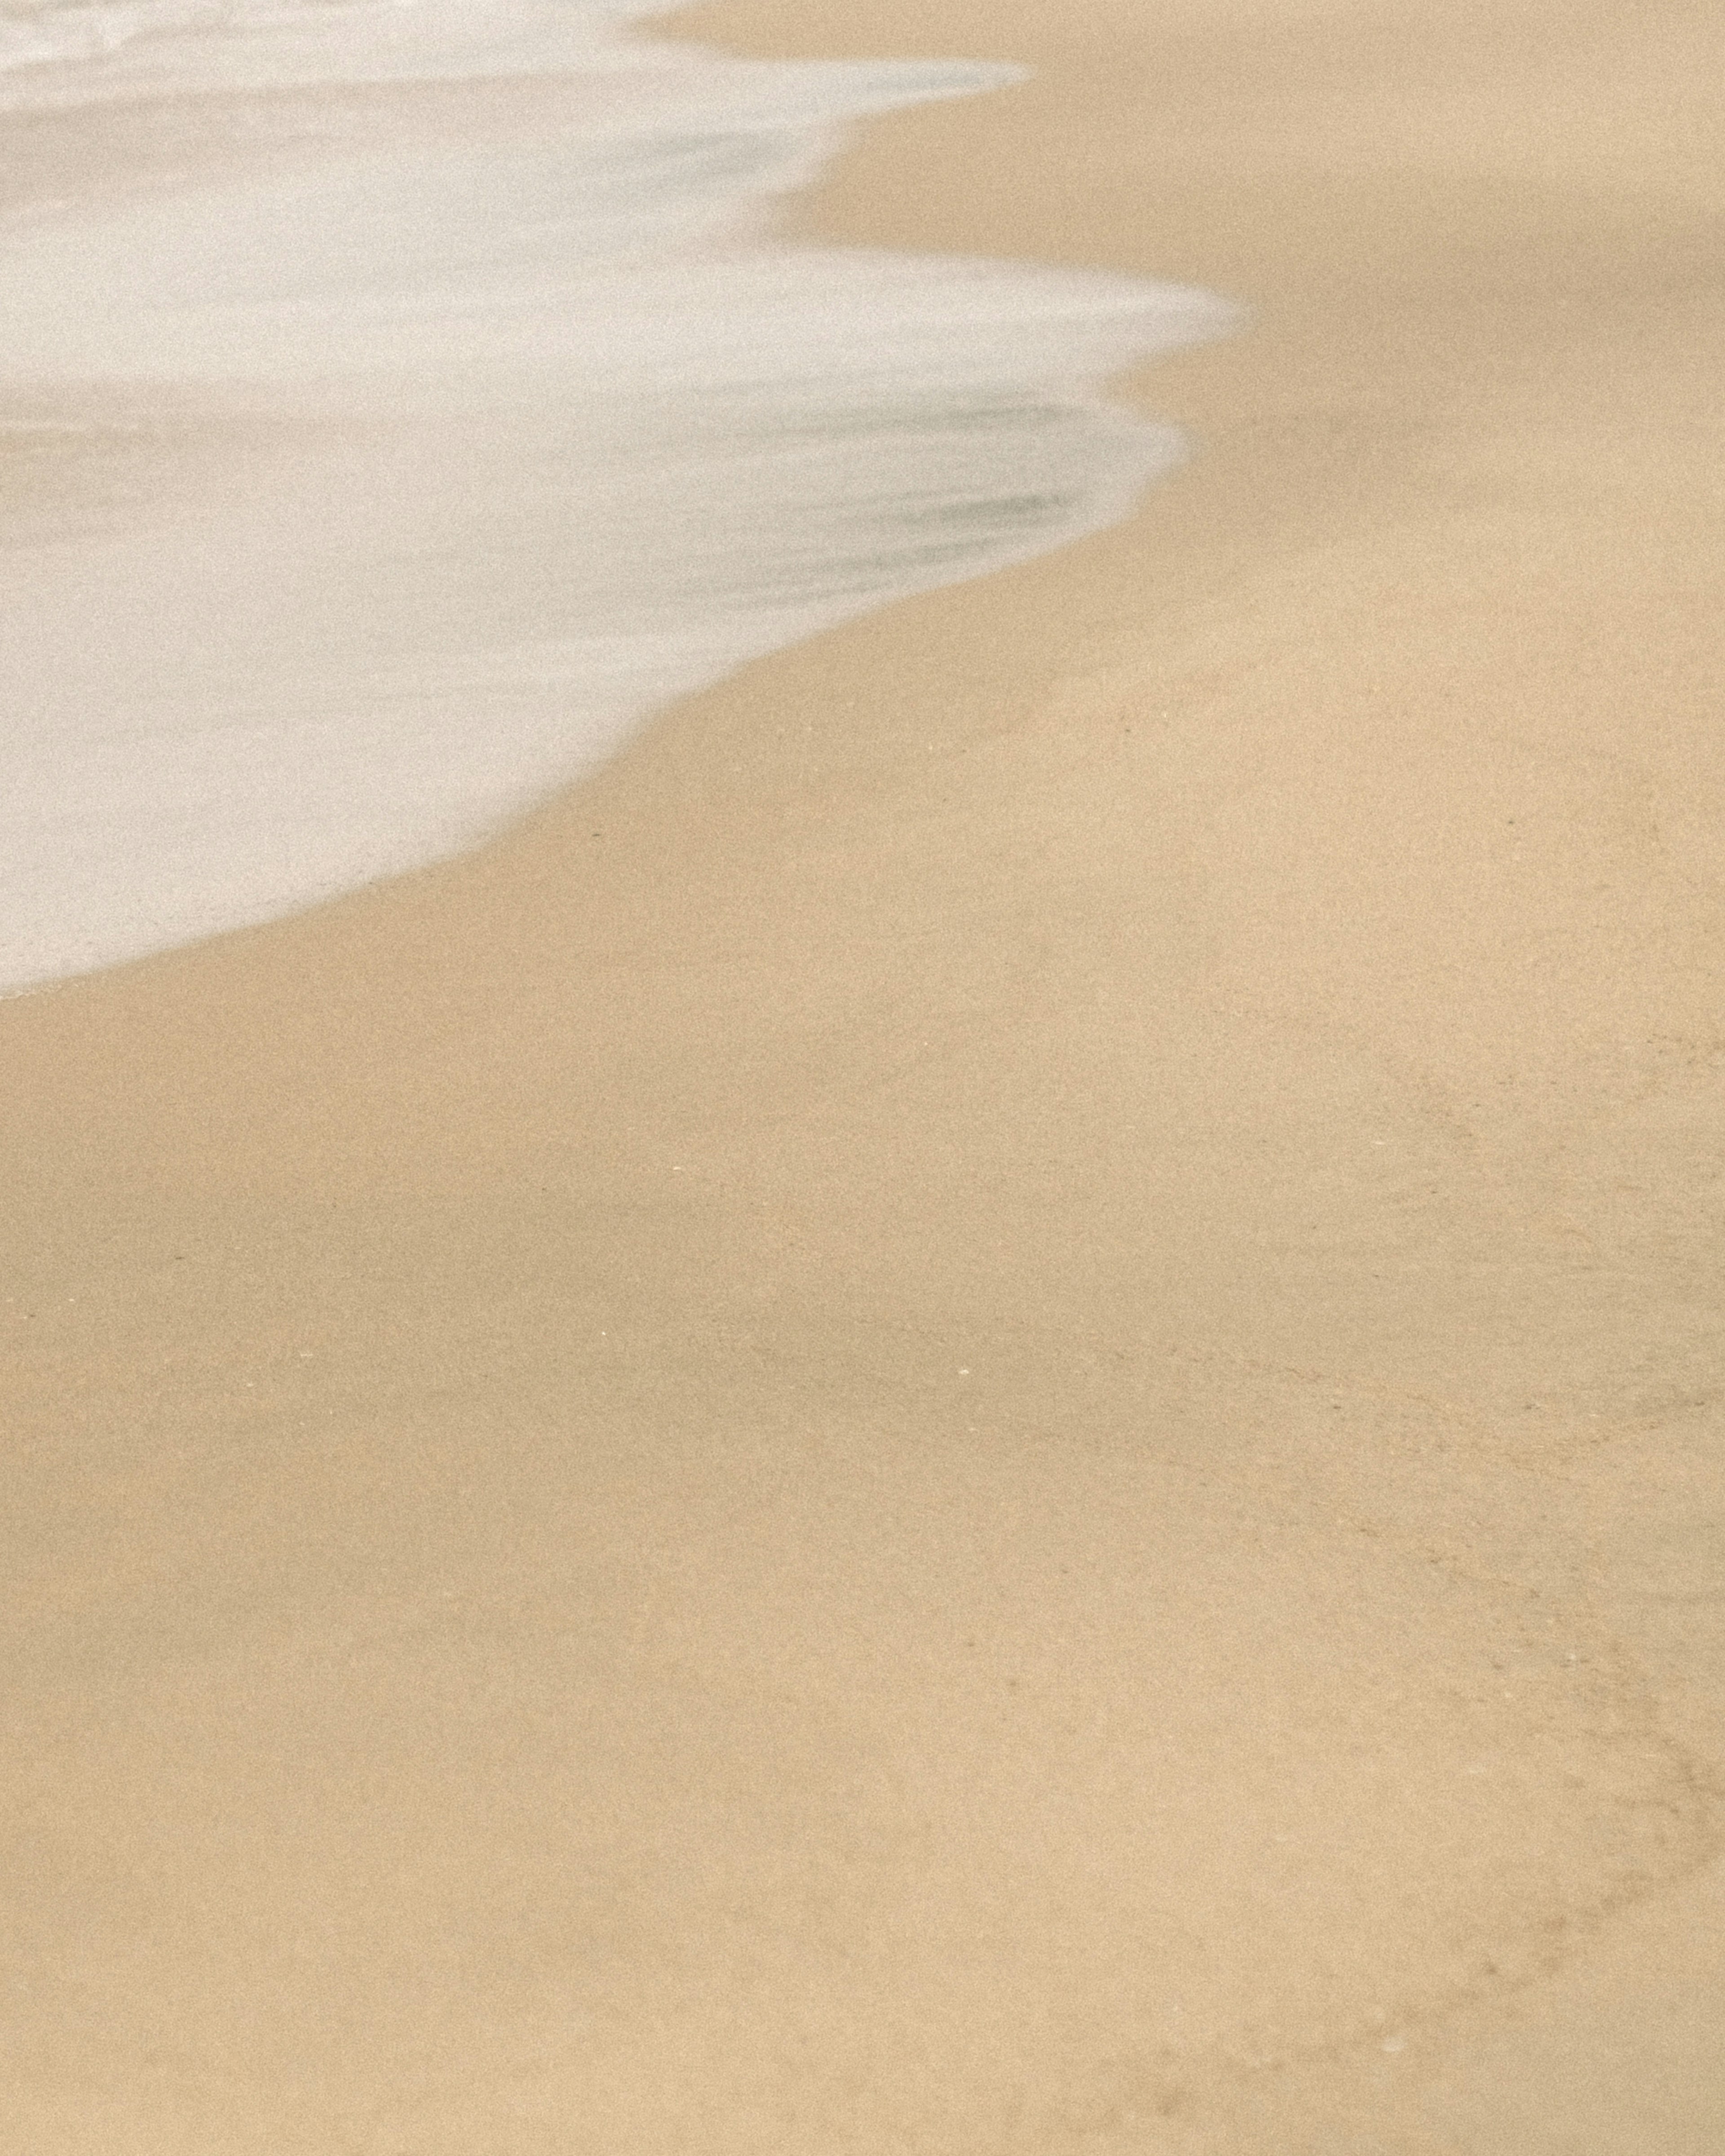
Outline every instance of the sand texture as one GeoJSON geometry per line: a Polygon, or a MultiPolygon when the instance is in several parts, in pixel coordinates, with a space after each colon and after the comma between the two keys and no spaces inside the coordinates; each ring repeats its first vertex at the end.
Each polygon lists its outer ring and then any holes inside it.
{"type": "Polygon", "coordinates": [[[1014,58],[1039,70],[1020,90],[875,121],[805,215],[825,238],[1088,264],[1216,289],[1254,311],[1245,332],[1155,369],[1142,394],[1203,444],[1128,526],[983,583],[915,599],[768,660],[670,715],[596,778],[487,850],[307,915],[0,1005],[8,1469],[0,2151],[28,2156],[1708,2156],[1725,2146],[1725,1492],[1719,1332],[1725,762],[1720,730],[1724,14],[1700,1],[1409,0],[731,0],[671,26],[748,50],[1014,58]]]}

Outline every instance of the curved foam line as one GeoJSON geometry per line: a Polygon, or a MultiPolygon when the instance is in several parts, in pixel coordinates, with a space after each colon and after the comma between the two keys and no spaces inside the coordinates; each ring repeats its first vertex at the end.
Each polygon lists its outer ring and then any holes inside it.
{"type": "Polygon", "coordinates": [[[17,988],[278,915],[471,844],[610,752],[653,711],[761,654],[894,598],[1024,558],[1117,518],[1182,451],[1178,435],[1104,402],[1106,376],[1227,325],[1209,295],[1101,275],[790,245],[762,223],[774,200],[811,178],[858,115],[994,85],[1014,72],[977,65],[757,64],[623,34],[635,8],[357,0],[349,6],[132,11],[107,52],[15,66],[14,155],[0,203],[0,542],[8,600],[0,699],[18,717],[0,788],[0,986],[17,988]]]}

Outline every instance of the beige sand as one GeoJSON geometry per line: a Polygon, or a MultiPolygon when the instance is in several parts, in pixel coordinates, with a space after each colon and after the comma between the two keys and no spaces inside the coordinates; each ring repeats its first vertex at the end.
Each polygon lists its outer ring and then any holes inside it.
{"type": "Polygon", "coordinates": [[[1711,1],[1409,0],[736,0],[685,27],[753,49],[1014,54],[1041,69],[1022,91],[878,123],[810,213],[828,234],[1095,262],[1205,283],[1255,306],[1251,332],[1157,372],[1145,393],[1205,444],[1130,528],[988,584],[916,602],[772,662],[670,718],[598,781],[485,854],[316,914],[0,1008],[9,1327],[5,2156],[1107,2156],[1128,2150],[1323,2156],[1714,2156],[1725,2141],[1725,1462],[1721,1460],[1721,295],[1725,18],[1711,1]]]}

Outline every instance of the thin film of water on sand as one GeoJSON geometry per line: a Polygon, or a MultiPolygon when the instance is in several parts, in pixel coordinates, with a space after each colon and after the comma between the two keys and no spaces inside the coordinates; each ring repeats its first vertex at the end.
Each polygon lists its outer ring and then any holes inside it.
{"type": "Polygon", "coordinates": [[[0,798],[0,988],[22,988],[278,915],[475,843],[614,751],[651,711],[762,654],[895,598],[1028,557],[1118,517],[1182,450],[1178,435],[1103,402],[1105,377],[1226,324],[1208,295],[1099,275],[794,245],[773,231],[774,204],[815,176],[854,121],[895,106],[1003,87],[1014,71],[981,64],[758,64],[640,37],[622,7],[362,2],[355,6],[16,8],[0,18],[0,118],[9,146],[0,209],[0,697],[10,717],[0,798]]]}

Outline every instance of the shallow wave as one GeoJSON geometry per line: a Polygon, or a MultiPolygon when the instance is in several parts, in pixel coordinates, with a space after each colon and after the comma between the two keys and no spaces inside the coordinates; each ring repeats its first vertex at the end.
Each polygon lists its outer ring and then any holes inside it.
{"type": "Polygon", "coordinates": [[[475,842],[609,752],[652,711],[761,654],[887,600],[1029,557],[1114,519],[1181,453],[1178,436],[1100,401],[1105,376],[1227,323],[1208,295],[1103,275],[789,245],[770,232],[770,205],[814,176],[852,120],[893,106],[999,86],[1014,70],[968,64],[757,64],[629,33],[644,7],[472,0],[215,7],[143,4],[5,8],[8,161],[0,187],[0,542],[8,597],[0,696],[17,718],[0,802],[0,986],[21,987],[280,914],[475,842]]]}

